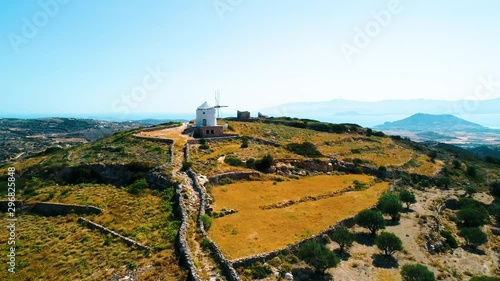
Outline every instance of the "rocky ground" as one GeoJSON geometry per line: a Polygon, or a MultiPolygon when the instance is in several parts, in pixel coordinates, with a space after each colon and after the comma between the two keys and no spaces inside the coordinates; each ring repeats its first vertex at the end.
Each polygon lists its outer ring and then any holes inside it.
{"type": "MultiPolygon", "coordinates": [[[[460,247],[435,254],[430,254],[427,248],[426,237],[436,225],[433,215],[435,214],[435,207],[444,200],[458,194],[453,191],[444,192],[436,189],[423,191],[415,191],[418,203],[412,205],[409,212],[402,214],[399,224],[387,226],[385,231],[394,233],[403,241],[404,251],[394,255],[394,259],[385,259],[377,254],[381,253],[369,238],[368,232],[361,228],[356,227],[352,230],[358,233],[357,238],[349,252],[350,256],[346,261],[341,262],[338,267],[327,271],[337,280],[402,280],[399,273],[401,267],[405,264],[421,263],[426,265],[433,271],[438,280],[467,280],[474,275],[483,275],[496,276],[500,275],[498,246],[500,242],[499,236],[489,235],[490,240],[486,246],[480,247],[480,251],[472,251],[464,247],[460,247]]],[[[443,209],[440,214],[442,227],[453,228],[454,224],[449,221],[447,217],[448,210],[443,209]]],[[[479,192],[475,197],[491,202],[491,196],[479,192]]],[[[332,249],[339,248],[334,242],[329,245],[332,249]]],[[[456,236],[460,244],[464,243],[460,236],[456,236]]],[[[485,227],[486,232],[492,231],[485,227]]]]}

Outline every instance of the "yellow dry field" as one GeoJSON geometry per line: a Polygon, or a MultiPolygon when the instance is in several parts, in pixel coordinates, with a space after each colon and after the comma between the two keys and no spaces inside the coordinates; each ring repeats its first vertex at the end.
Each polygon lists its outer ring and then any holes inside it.
{"type": "MultiPolygon", "coordinates": [[[[431,176],[443,166],[438,163],[431,163],[428,156],[402,146],[396,143],[391,139],[387,137],[364,136],[357,134],[336,134],[296,128],[281,125],[258,123],[228,122],[238,134],[255,136],[285,145],[289,143],[301,143],[306,141],[313,143],[322,154],[326,156],[333,156],[340,160],[351,160],[357,158],[367,161],[376,166],[385,166],[402,167],[409,172],[418,173],[431,176]],[[416,162],[413,166],[408,167],[404,165],[413,158],[416,162]]],[[[290,158],[298,158],[296,154],[290,158]]],[[[274,158],[281,158],[277,156],[274,158]]]]}
{"type": "Polygon", "coordinates": [[[382,192],[388,189],[388,182],[377,183],[373,182],[373,177],[365,175],[319,175],[296,180],[275,183],[271,181],[243,182],[217,187],[212,190],[215,201],[214,210],[219,212],[222,208],[238,210],[237,213],[214,219],[209,235],[217,243],[228,258],[233,259],[278,249],[308,237],[325,229],[339,221],[353,215],[366,208],[373,206],[382,192]],[[319,200],[300,203],[285,208],[262,210],[260,206],[317,195],[346,188],[352,185],[354,180],[371,185],[367,190],[348,192],[337,196],[319,200]]]}

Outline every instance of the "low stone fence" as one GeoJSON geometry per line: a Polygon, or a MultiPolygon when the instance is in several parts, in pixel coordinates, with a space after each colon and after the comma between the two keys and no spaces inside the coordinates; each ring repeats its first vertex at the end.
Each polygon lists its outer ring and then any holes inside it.
{"type": "Polygon", "coordinates": [[[203,222],[202,221],[202,217],[205,213],[205,212],[207,205],[206,195],[205,192],[199,183],[198,180],[196,173],[191,169],[190,169],[186,171],[187,175],[189,176],[191,180],[193,185],[193,189],[197,192],[200,200],[199,214],[198,219],[198,227],[203,230],[204,230],[203,222]]]}
{"type": "MultiPolygon", "coordinates": [[[[68,204],[56,203],[42,202],[30,204],[26,204],[21,201],[15,201],[16,210],[20,210],[40,215],[47,216],[53,216],[73,214],[83,215],[88,214],[98,214],[102,213],[102,209],[92,206],[88,206],[68,204]]],[[[6,213],[8,206],[8,201],[0,201],[0,210],[6,213]]]]}
{"type": "Polygon", "coordinates": [[[188,268],[189,272],[189,280],[196,281],[202,281],[202,280],[198,273],[193,257],[192,253],[187,242],[187,232],[189,227],[188,214],[185,205],[184,198],[182,194],[182,185],[175,183],[175,196],[178,203],[178,207],[176,211],[181,218],[181,224],[176,241],[178,253],[180,257],[182,263],[188,268]]]}
{"type": "Polygon", "coordinates": [[[155,126],[143,129],[142,132],[148,132],[160,130],[174,128],[176,128],[180,126],[177,124],[172,124],[170,125],[165,125],[155,126]]]}
{"type": "Polygon", "coordinates": [[[319,241],[323,235],[331,235],[334,230],[341,226],[352,227],[354,224],[354,216],[351,216],[333,225],[327,229],[317,234],[293,244],[287,246],[281,249],[265,253],[258,254],[238,259],[233,260],[231,261],[234,267],[246,267],[255,263],[259,261],[263,263],[283,253],[293,252],[297,250],[305,243],[309,241],[319,241]]]}
{"type": "Polygon", "coordinates": [[[189,143],[187,143],[184,147],[184,160],[189,161],[189,143]]]}
{"type": "Polygon", "coordinates": [[[210,239],[205,231],[204,224],[201,218],[205,213],[207,206],[206,194],[204,189],[199,183],[196,173],[190,168],[187,172],[193,183],[194,190],[198,192],[200,200],[200,205],[198,221],[198,227],[204,238],[209,242],[209,246],[213,257],[223,271],[228,281],[241,281],[237,272],[234,268],[231,262],[227,259],[225,257],[220,249],[213,240],[210,239]]]}
{"type": "Polygon", "coordinates": [[[232,180],[242,180],[244,179],[248,180],[249,179],[253,176],[258,176],[261,174],[260,173],[253,171],[243,171],[241,172],[232,172],[220,174],[213,176],[209,178],[209,183],[213,185],[217,185],[218,184],[220,180],[228,178],[232,180]]]}
{"type": "MultiPolygon", "coordinates": [[[[203,138],[208,142],[220,142],[228,140],[240,138],[238,134],[224,134],[224,136],[208,138],[203,138]]],[[[199,138],[195,139],[189,139],[187,142],[189,145],[200,144],[201,139],[199,138]]]]}
{"type": "Polygon", "coordinates": [[[78,222],[92,230],[97,230],[103,234],[107,235],[108,234],[112,235],[114,237],[121,239],[126,245],[136,247],[141,250],[151,251],[151,248],[147,246],[142,245],[133,240],[129,238],[119,234],[99,224],[93,222],[82,217],[78,217],[78,222]]]}
{"type": "Polygon", "coordinates": [[[162,143],[173,144],[174,141],[172,139],[164,138],[146,137],[145,136],[133,135],[134,138],[150,141],[158,142],[162,143]]]}

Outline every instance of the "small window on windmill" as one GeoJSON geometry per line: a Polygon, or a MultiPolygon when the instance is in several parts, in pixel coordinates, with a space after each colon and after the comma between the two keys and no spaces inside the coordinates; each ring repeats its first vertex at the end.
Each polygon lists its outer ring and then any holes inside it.
{"type": "Polygon", "coordinates": [[[208,135],[209,134],[209,130],[206,130],[206,134],[208,135]]]}
{"type": "Polygon", "coordinates": [[[205,114],[205,112],[202,113],[205,114]]]}
{"type": "Polygon", "coordinates": [[[211,134],[214,134],[214,130],[211,130],[211,134]]]}

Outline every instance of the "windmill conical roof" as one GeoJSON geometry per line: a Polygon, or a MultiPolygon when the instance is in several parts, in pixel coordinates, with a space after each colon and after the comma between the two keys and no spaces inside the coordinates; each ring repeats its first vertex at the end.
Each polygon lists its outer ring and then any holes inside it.
{"type": "Polygon", "coordinates": [[[206,102],[205,102],[196,109],[201,110],[203,110],[212,108],[212,106],[211,106],[206,102]]]}

